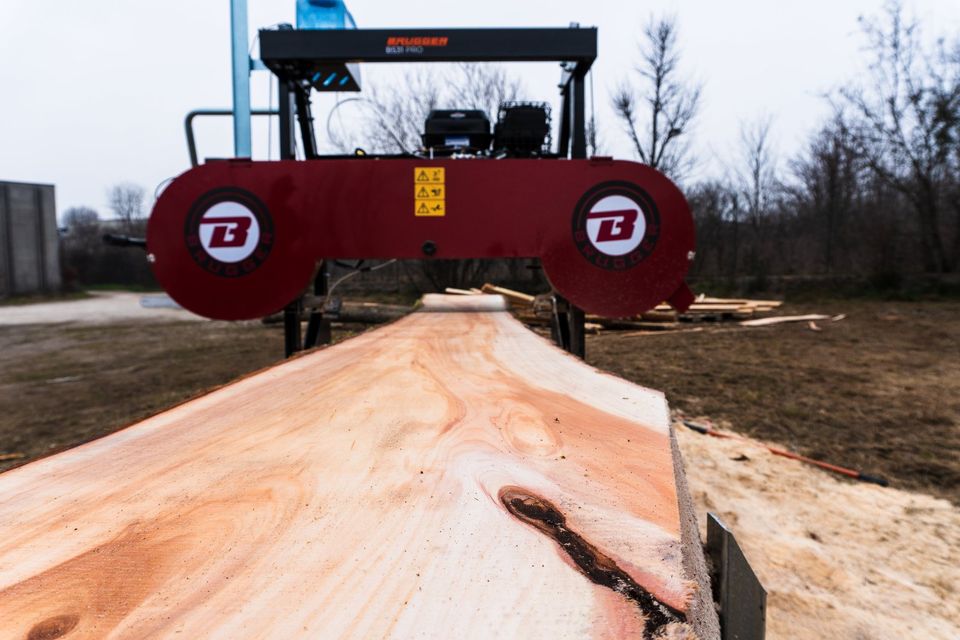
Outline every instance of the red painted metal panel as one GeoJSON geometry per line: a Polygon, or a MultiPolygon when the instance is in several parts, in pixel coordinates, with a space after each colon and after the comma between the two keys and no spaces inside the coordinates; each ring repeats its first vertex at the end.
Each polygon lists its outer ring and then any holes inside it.
{"type": "Polygon", "coordinates": [[[177,302],[198,314],[221,319],[256,318],[280,309],[307,286],[318,258],[425,258],[424,245],[432,242],[434,258],[539,257],[550,281],[561,294],[586,311],[613,317],[642,312],[669,298],[682,286],[694,246],[694,228],[688,205],[678,188],[659,172],[638,163],[606,160],[450,159],[357,159],[257,162],[238,160],[210,162],[175,179],[160,196],[150,220],[147,241],[157,279],[177,302]],[[441,208],[444,215],[417,216],[419,186],[442,185],[426,212],[441,208]],[[444,169],[441,181],[419,185],[416,179],[422,169],[444,169]]]}

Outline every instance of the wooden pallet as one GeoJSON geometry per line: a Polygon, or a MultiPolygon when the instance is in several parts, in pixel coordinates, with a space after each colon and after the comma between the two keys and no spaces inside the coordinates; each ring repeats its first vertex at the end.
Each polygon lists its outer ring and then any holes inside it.
{"type": "Polygon", "coordinates": [[[671,637],[716,637],[694,522],[675,480],[675,457],[664,396],[588,367],[535,335],[510,316],[500,296],[427,296],[421,311],[333,347],[288,361],[88,444],[0,475],[0,637],[32,639],[145,638],[650,638],[669,631],[671,637]]]}

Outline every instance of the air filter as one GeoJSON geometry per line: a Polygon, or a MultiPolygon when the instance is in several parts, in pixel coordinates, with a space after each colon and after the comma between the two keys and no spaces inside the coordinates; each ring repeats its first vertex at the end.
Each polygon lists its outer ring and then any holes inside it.
{"type": "Polygon", "coordinates": [[[488,149],[492,138],[490,131],[491,125],[487,114],[479,110],[432,110],[428,116],[425,127],[425,132],[422,137],[423,143],[425,148],[462,149],[476,152],[488,149]]]}
{"type": "Polygon", "coordinates": [[[511,155],[518,156],[542,155],[549,152],[550,120],[550,108],[546,103],[503,103],[500,108],[494,136],[494,148],[498,151],[505,151],[511,155]]]}

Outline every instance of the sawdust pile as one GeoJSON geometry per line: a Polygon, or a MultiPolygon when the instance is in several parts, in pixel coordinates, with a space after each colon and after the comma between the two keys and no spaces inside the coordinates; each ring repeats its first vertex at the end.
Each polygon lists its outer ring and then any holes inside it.
{"type": "Polygon", "coordinates": [[[715,513],[731,528],[768,593],[767,638],[897,640],[909,638],[955,640],[960,637],[960,508],[931,496],[843,480],[813,467],[774,455],[757,444],[701,435],[675,424],[699,521],[704,524],[706,510],[715,513]]]}

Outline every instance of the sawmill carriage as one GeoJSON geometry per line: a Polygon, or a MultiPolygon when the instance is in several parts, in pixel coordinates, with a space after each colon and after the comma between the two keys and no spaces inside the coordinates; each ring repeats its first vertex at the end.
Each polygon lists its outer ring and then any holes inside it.
{"type": "MultiPolygon", "coordinates": [[[[729,532],[715,519],[708,525],[713,591],[663,395],[597,371],[532,334],[510,317],[500,296],[426,296],[420,310],[376,331],[288,361],[72,451],[0,475],[0,556],[13,570],[0,594],[0,619],[21,638],[140,637],[187,633],[184,637],[698,637],[720,638],[713,597],[718,601],[724,638],[763,638],[763,593],[729,532]]],[[[283,310],[287,355],[329,340],[328,288],[323,261],[349,260],[509,258],[535,260],[553,286],[553,339],[567,352],[584,355],[583,311],[610,317],[634,315],[666,301],[683,311],[694,299],[683,280],[695,251],[693,221],[682,192],[660,172],[639,163],[586,156],[585,81],[598,52],[596,28],[492,29],[357,29],[340,1],[300,0],[300,24],[259,31],[260,61],[249,60],[245,0],[233,0],[234,108],[197,111],[186,119],[192,168],[168,183],[156,202],[143,244],[157,279],[176,302],[199,315],[222,320],[256,319],[283,310]],[[560,62],[560,108],[541,103],[503,104],[496,115],[458,107],[431,112],[424,126],[421,149],[402,154],[320,155],[313,130],[310,93],[360,91],[359,65],[376,62],[560,62]],[[198,162],[192,124],[198,115],[233,116],[236,157],[198,162]],[[280,160],[251,159],[250,118],[255,114],[279,118],[280,160]],[[254,110],[249,103],[249,74],[253,68],[268,69],[279,81],[278,110],[254,110]],[[300,320],[305,300],[312,306],[304,340],[300,320]]]]}

